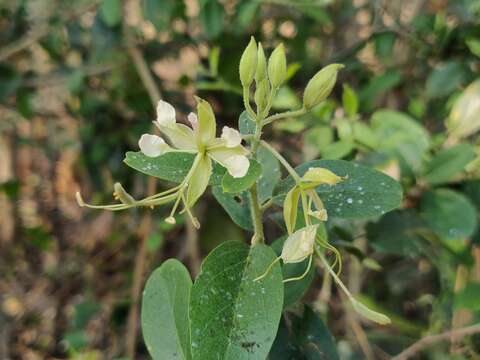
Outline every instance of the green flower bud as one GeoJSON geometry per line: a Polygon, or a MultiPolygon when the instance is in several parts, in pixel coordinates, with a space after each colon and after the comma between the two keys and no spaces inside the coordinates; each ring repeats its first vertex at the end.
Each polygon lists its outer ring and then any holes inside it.
{"type": "Polygon", "coordinates": [[[275,48],[270,57],[268,63],[268,74],[271,84],[273,88],[277,88],[285,81],[287,73],[287,66],[285,53],[283,44],[280,44],[275,48]]]}
{"type": "Polygon", "coordinates": [[[264,79],[258,82],[257,80],[257,85],[256,90],[254,95],[254,99],[258,110],[261,112],[264,110],[267,104],[268,97],[270,90],[270,86],[268,80],[269,79],[264,78],[264,79]]]}
{"type": "Polygon", "coordinates": [[[262,80],[266,78],[267,74],[267,63],[264,51],[261,43],[260,42],[258,46],[257,57],[257,66],[255,75],[255,79],[258,85],[262,80]]]}
{"type": "Polygon", "coordinates": [[[248,45],[241,56],[239,68],[240,79],[243,87],[248,87],[252,82],[254,78],[257,66],[257,46],[255,40],[252,36],[248,45]]]}
{"type": "Polygon", "coordinates": [[[345,66],[341,64],[330,64],[319,71],[308,83],[306,87],[304,92],[303,101],[305,108],[310,109],[318,104],[327,98],[330,94],[335,84],[337,77],[337,72],[345,66]]]}

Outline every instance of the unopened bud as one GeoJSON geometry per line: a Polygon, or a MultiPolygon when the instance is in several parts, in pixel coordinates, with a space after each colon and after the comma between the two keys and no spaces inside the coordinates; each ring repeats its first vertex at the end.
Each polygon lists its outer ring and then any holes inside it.
{"type": "Polygon", "coordinates": [[[310,216],[314,217],[319,220],[322,221],[327,221],[328,219],[328,215],[326,209],[320,209],[322,210],[310,211],[309,214],[310,216]]]}
{"type": "Polygon", "coordinates": [[[270,87],[269,84],[268,79],[264,78],[264,79],[257,83],[256,92],[255,90],[254,98],[257,109],[261,112],[264,110],[267,105],[268,96],[270,91],[270,87]]]}
{"type": "Polygon", "coordinates": [[[337,77],[338,71],[345,66],[341,64],[330,64],[319,71],[308,83],[306,87],[304,92],[303,101],[305,108],[310,109],[318,104],[327,98],[330,94],[335,84],[337,77]]]}
{"type": "Polygon", "coordinates": [[[268,74],[271,84],[273,88],[277,88],[285,81],[287,73],[287,65],[284,47],[282,43],[275,48],[270,57],[268,63],[268,74]]]}
{"type": "Polygon", "coordinates": [[[261,43],[259,43],[257,53],[257,66],[256,68],[255,79],[257,83],[257,87],[259,82],[266,78],[267,74],[267,63],[264,51],[261,43]]]}
{"type": "Polygon", "coordinates": [[[243,53],[240,60],[239,69],[240,79],[243,87],[248,87],[252,82],[254,78],[257,66],[257,47],[255,39],[252,36],[249,43],[243,53]]]}

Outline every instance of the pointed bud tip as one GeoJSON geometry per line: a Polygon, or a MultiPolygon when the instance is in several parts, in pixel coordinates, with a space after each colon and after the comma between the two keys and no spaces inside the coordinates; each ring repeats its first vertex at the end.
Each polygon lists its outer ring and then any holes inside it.
{"type": "Polygon", "coordinates": [[[80,192],[78,190],[75,194],[76,199],[77,203],[80,207],[84,207],[85,205],[85,203],[82,197],[80,192]]]}

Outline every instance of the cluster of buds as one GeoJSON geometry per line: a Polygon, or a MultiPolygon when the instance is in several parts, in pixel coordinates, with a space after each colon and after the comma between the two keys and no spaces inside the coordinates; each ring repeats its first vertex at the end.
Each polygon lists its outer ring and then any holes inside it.
{"type": "Polygon", "coordinates": [[[194,162],[187,175],[179,185],[168,190],[140,200],[136,200],[117,182],[114,187],[114,198],[119,200],[120,204],[104,205],[94,205],[86,204],[79,193],[76,194],[78,205],[98,209],[103,209],[115,211],[141,206],[152,207],[170,202],[174,202],[170,215],[165,219],[169,223],[175,223],[174,215],[182,202],[184,209],[181,211],[187,213],[195,226],[199,228],[199,223],[190,210],[207,188],[212,171],[212,160],[225,167],[229,174],[235,178],[240,178],[245,176],[249,168],[248,150],[241,145],[242,139],[240,133],[233,128],[223,127],[221,137],[216,138],[216,120],[210,104],[204,100],[197,98],[197,114],[191,112],[188,117],[191,127],[177,122],[175,109],[172,105],[164,101],[159,101],[157,108],[157,118],[154,123],[167,140],[159,136],[150,134],[143,134],[139,141],[139,146],[142,153],[149,157],[157,157],[169,152],[183,152],[195,154],[194,162]]]}

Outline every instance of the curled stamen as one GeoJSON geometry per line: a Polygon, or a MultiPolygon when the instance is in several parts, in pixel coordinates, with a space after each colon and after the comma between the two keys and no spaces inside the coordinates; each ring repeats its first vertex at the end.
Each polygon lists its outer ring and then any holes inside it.
{"type": "Polygon", "coordinates": [[[281,257],[279,256],[269,265],[264,273],[258,277],[253,280],[254,281],[258,281],[266,277],[269,273],[275,264],[279,261],[280,261],[281,257]]]}
{"type": "Polygon", "coordinates": [[[127,205],[131,205],[135,204],[136,200],[125,190],[121,184],[121,183],[118,182],[114,184],[114,198],[127,205]]]}
{"type": "Polygon", "coordinates": [[[286,279],[283,280],[283,283],[287,283],[288,282],[300,280],[304,278],[307,275],[311,268],[313,256],[313,255],[314,254],[310,255],[307,267],[305,271],[301,276],[295,277],[290,278],[286,279]]]}

